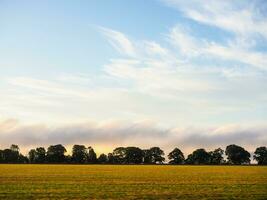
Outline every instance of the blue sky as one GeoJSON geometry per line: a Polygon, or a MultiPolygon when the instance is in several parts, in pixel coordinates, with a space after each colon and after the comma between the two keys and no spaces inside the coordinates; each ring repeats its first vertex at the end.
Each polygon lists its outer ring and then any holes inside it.
{"type": "MultiPolygon", "coordinates": [[[[160,39],[159,33],[166,31],[168,27],[175,23],[173,18],[179,18],[179,14],[161,6],[159,2],[151,1],[135,1],[129,2],[115,0],[117,1],[82,1],[74,3],[70,1],[45,1],[41,2],[27,1],[27,3],[19,1],[1,1],[1,44],[2,42],[1,54],[4,54],[4,59],[9,60],[15,55],[18,60],[22,62],[24,68],[29,66],[30,70],[23,69],[21,73],[34,73],[39,75],[40,71],[45,74],[50,73],[47,69],[48,65],[57,65],[56,70],[60,67],[59,72],[63,70],[72,72],[78,70],[88,72],[88,70],[99,71],[99,69],[110,58],[116,55],[112,49],[103,38],[97,29],[98,26],[109,27],[120,30],[133,36],[139,38],[160,39]],[[141,10],[150,10],[152,6],[152,11],[143,14],[141,10]],[[69,55],[73,61],[70,65],[70,60],[64,58],[69,55]],[[79,69],[73,70],[73,63],[79,69]],[[42,61],[46,67],[41,66],[42,61]]],[[[5,61],[11,66],[18,65],[9,63],[11,62],[5,61]]]]}
{"type": "Polygon", "coordinates": [[[99,149],[106,145],[105,138],[115,138],[113,144],[137,145],[150,144],[152,138],[160,145],[170,148],[176,144],[184,147],[222,145],[228,142],[237,142],[249,146],[267,142],[265,134],[267,114],[267,3],[263,1],[224,1],[140,0],[129,1],[121,0],[107,1],[102,0],[80,1],[12,1],[1,0],[0,6],[0,131],[1,145],[6,145],[13,138],[26,147],[37,144],[44,145],[55,142],[70,143],[89,140],[97,143],[99,149]],[[66,130],[67,135],[52,136],[57,130],[66,130]],[[199,138],[199,142],[190,143],[186,137],[199,138]],[[253,145],[249,140],[253,137],[255,141],[253,145]],[[29,142],[23,141],[25,137],[30,138],[29,142]]]}

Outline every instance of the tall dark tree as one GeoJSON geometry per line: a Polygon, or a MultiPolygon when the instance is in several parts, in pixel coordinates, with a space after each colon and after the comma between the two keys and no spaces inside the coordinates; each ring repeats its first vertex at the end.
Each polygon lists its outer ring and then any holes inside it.
{"type": "Polygon", "coordinates": [[[15,153],[10,149],[5,149],[2,151],[3,157],[3,162],[6,163],[17,163],[18,159],[18,155],[15,153]]]}
{"type": "Polygon", "coordinates": [[[130,164],[139,164],[143,162],[143,152],[140,148],[136,147],[126,147],[125,150],[125,163],[130,164]]]}
{"type": "Polygon", "coordinates": [[[215,149],[214,151],[209,152],[210,156],[210,164],[217,165],[224,163],[224,159],[223,156],[224,152],[221,148],[217,148],[219,149],[215,149]]]}
{"type": "Polygon", "coordinates": [[[144,157],[143,162],[145,164],[152,164],[152,157],[149,149],[144,149],[143,152],[144,157]]]}
{"type": "Polygon", "coordinates": [[[12,144],[10,147],[10,149],[12,152],[13,161],[11,162],[18,163],[19,162],[19,158],[20,154],[19,150],[20,150],[18,146],[19,145],[12,144]]]}
{"type": "Polygon", "coordinates": [[[250,162],[250,153],[244,149],[244,148],[234,144],[230,145],[228,145],[225,152],[228,157],[228,162],[231,164],[239,165],[242,164],[249,164],[250,162]]]}
{"type": "Polygon", "coordinates": [[[65,156],[66,150],[64,146],[60,144],[56,144],[58,145],[52,145],[48,147],[47,152],[47,161],[50,163],[64,163],[65,161],[65,156]]]}
{"type": "Polygon", "coordinates": [[[93,148],[92,147],[88,147],[88,152],[87,161],[88,163],[93,164],[97,163],[97,156],[93,148]]]}
{"type": "Polygon", "coordinates": [[[180,149],[176,148],[174,150],[169,153],[168,158],[170,160],[169,163],[172,164],[183,164],[185,159],[184,156],[184,155],[180,149]]]}
{"type": "Polygon", "coordinates": [[[147,150],[143,150],[144,158],[144,163],[147,164],[160,164],[164,162],[165,160],[164,155],[164,151],[162,150],[158,147],[153,147],[147,150]]]}
{"type": "Polygon", "coordinates": [[[13,144],[10,146],[10,150],[14,152],[18,152],[16,153],[19,154],[19,150],[20,150],[18,146],[18,145],[13,144]]]}
{"type": "Polygon", "coordinates": [[[119,147],[114,149],[112,155],[113,153],[113,162],[119,164],[139,164],[143,162],[144,154],[142,150],[140,148],[136,147],[119,147]]]}
{"type": "Polygon", "coordinates": [[[3,150],[0,150],[0,163],[4,163],[4,157],[3,150]]]}
{"type": "Polygon", "coordinates": [[[71,164],[72,162],[73,164],[72,156],[70,155],[66,155],[65,158],[65,163],[71,164]]]}
{"type": "Polygon", "coordinates": [[[87,152],[87,148],[83,145],[74,145],[72,149],[72,161],[75,163],[86,163],[87,161],[87,156],[88,158],[87,152]]]}
{"type": "Polygon", "coordinates": [[[114,149],[112,155],[113,153],[113,162],[117,164],[125,164],[126,162],[126,148],[124,147],[118,147],[114,149]]]}
{"type": "Polygon", "coordinates": [[[14,158],[15,158],[13,162],[16,163],[28,163],[28,158],[20,153],[19,150],[20,150],[18,145],[12,144],[10,147],[10,149],[13,153],[14,154],[14,158]]]}
{"type": "Polygon", "coordinates": [[[210,162],[210,154],[204,149],[199,149],[195,150],[192,154],[188,155],[187,160],[186,158],[186,163],[189,164],[209,164],[210,162]]]}
{"type": "Polygon", "coordinates": [[[108,159],[107,163],[112,164],[116,163],[115,162],[115,161],[113,153],[108,153],[108,159]]]}
{"type": "Polygon", "coordinates": [[[44,147],[39,147],[35,149],[31,149],[28,154],[29,156],[29,162],[32,163],[45,163],[46,161],[46,151],[44,147]]]}
{"type": "Polygon", "coordinates": [[[19,163],[25,164],[30,162],[29,161],[28,157],[24,156],[23,154],[19,154],[18,160],[18,164],[19,163]]]}
{"type": "Polygon", "coordinates": [[[35,162],[38,163],[45,163],[46,161],[46,151],[44,147],[39,147],[37,148],[36,149],[36,158],[35,162]]]}
{"type": "Polygon", "coordinates": [[[18,145],[16,145],[12,144],[9,149],[4,149],[2,152],[2,154],[3,158],[2,158],[4,163],[19,163],[19,158],[20,156],[19,149],[18,145]]]}
{"type": "Polygon", "coordinates": [[[262,147],[258,147],[255,151],[254,154],[254,158],[258,163],[260,165],[267,165],[267,147],[263,146],[262,147]]]}
{"type": "Polygon", "coordinates": [[[28,154],[29,158],[29,162],[31,163],[35,163],[36,157],[36,150],[35,149],[31,149],[28,154]]]}
{"type": "Polygon", "coordinates": [[[100,154],[100,156],[98,158],[98,163],[103,164],[109,163],[108,162],[108,158],[106,154],[100,154]]]}
{"type": "Polygon", "coordinates": [[[7,149],[1,150],[0,155],[0,162],[3,163],[27,163],[28,161],[27,157],[23,156],[19,151],[19,149],[18,145],[16,145],[12,144],[9,149],[7,149]]]}

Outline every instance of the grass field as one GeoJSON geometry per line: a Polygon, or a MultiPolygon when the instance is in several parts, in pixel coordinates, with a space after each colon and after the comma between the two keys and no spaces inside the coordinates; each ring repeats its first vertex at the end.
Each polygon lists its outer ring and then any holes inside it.
{"type": "Polygon", "coordinates": [[[196,200],[201,199],[242,199],[246,200],[259,199],[267,199],[267,167],[249,166],[150,166],[133,165],[131,166],[105,165],[0,165],[0,199],[81,199],[192,199],[196,200]]]}

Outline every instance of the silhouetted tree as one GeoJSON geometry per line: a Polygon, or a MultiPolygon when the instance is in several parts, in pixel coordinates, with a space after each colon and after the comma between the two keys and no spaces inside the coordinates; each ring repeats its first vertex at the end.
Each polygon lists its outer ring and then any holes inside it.
{"type": "Polygon", "coordinates": [[[28,157],[25,156],[21,154],[19,154],[18,160],[18,164],[19,163],[25,164],[30,162],[29,161],[28,157]]]}
{"type": "Polygon", "coordinates": [[[115,160],[113,154],[113,153],[108,153],[108,159],[107,163],[112,164],[116,163],[115,162],[115,160]]]}
{"type": "Polygon", "coordinates": [[[183,164],[185,159],[183,154],[181,150],[177,148],[174,149],[174,150],[169,153],[168,158],[170,160],[169,163],[172,164],[183,164]]]}
{"type": "MultiPolygon", "coordinates": [[[[98,163],[105,164],[103,163],[116,164],[154,164],[163,163],[165,160],[163,151],[158,147],[153,147],[149,149],[142,150],[137,147],[118,147],[113,150],[113,152],[107,155],[101,154],[98,158],[92,146],[87,148],[83,145],[74,145],[72,149],[72,155],[65,155],[66,151],[65,147],[60,144],[49,146],[47,151],[42,147],[30,150],[27,157],[21,154],[18,145],[12,144],[9,149],[0,150],[0,163],[51,163],[92,163],[90,164],[98,163]]],[[[205,149],[197,149],[185,159],[181,149],[176,148],[168,154],[169,164],[209,164],[218,165],[226,162],[223,157],[224,151],[220,148],[216,149],[207,153],[205,149]]],[[[225,153],[227,155],[228,163],[237,165],[250,163],[250,153],[242,147],[233,144],[227,146],[225,153]]],[[[255,150],[253,158],[257,161],[259,165],[267,165],[267,147],[263,146],[255,150]]]]}
{"type": "Polygon", "coordinates": [[[262,147],[258,147],[255,151],[254,154],[254,158],[258,163],[260,165],[267,165],[267,147],[263,146],[262,147]]]}
{"type": "Polygon", "coordinates": [[[189,164],[209,164],[210,162],[210,154],[204,149],[199,149],[195,150],[192,154],[188,155],[187,160],[186,158],[186,163],[189,164]]]}
{"type": "Polygon", "coordinates": [[[17,163],[18,159],[18,155],[15,153],[10,149],[4,149],[3,152],[3,162],[6,163],[17,163]]]}
{"type": "Polygon", "coordinates": [[[213,151],[209,152],[210,156],[210,164],[217,165],[224,163],[224,160],[223,155],[224,151],[220,148],[217,149],[216,149],[213,151]]]}
{"type": "Polygon", "coordinates": [[[39,147],[37,148],[36,149],[36,163],[45,163],[46,161],[46,151],[44,147],[39,147]]]}
{"type": "Polygon", "coordinates": [[[11,152],[12,156],[13,157],[11,162],[16,163],[20,162],[19,161],[19,155],[20,157],[19,149],[18,145],[12,144],[10,147],[11,152]]]}
{"type": "Polygon", "coordinates": [[[136,147],[126,147],[125,150],[125,163],[130,164],[139,164],[143,162],[143,152],[140,148],[136,147]]]}
{"type": "Polygon", "coordinates": [[[65,163],[70,163],[68,164],[73,163],[72,156],[70,155],[66,155],[65,158],[65,163]]]}
{"type": "Polygon", "coordinates": [[[99,154],[101,155],[98,157],[98,163],[103,164],[104,164],[108,163],[108,159],[107,155],[103,154],[99,154]]]}
{"type": "Polygon", "coordinates": [[[4,162],[7,163],[18,163],[19,157],[19,149],[18,145],[16,145],[12,144],[10,147],[10,149],[5,149],[3,150],[4,162]]]}
{"type": "Polygon", "coordinates": [[[19,154],[19,149],[18,145],[13,144],[10,146],[10,150],[14,152],[18,152],[16,153],[19,154]]]}
{"type": "Polygon", "coordinates": [[[92,147],[88,147],[88,153],[87,162],[91,164],[93,164],[97,163],[97,157],[95,152],[93,148],[92,147]]]}
{"type": "Polygon", "coordinates": [[[65,161],[65,156],[66,150],[64,146],[60,144],[56,144],[58,145],[52,145],[48,147],[47,152],[47,161],[50,163],[64,163],[65,161]]]}
{"type": "Polygon", "coordinates": [[[150,150],[148,149],[144,149],[143,152],[144,158],[143,159],[143,163],[146,164],[151,164],[152,162],[152,156],[151,158],[150,150]]]}
{"type": "Polygon", "coordinates": [[[32,163],[45,163],[46,161],[46,151],[44,147],[39,147],[35,149],[31,149],[28,154],[29,156],[29,162],[32,163]]]}
{"type": "Polygon", "coordinates": [[[0,150],[0,163],[4,163],[4,159],[3,150],[0,150]]]}
{"type": "Polygon", "coordinates": [[[228,162],[231,164],[239,165],[242,164],[249,164],[250,162],[250,153],[244,149],[244,148],[234,144],[230,145],[228,145],[225,152],[228,157],[228,162]]]}
{"type": "Polygon", "coordinates": [[[86,163],[87,161],[87,156],[88,158],[87,152],[87,148],[83,145],[74,145],[72,149],[72,161],[75,163],[86,163]]]}
{"type": "Polygon", "coordinates": [[[0,157],[1,157],[0,159],[2,163],[27,163],[28,161],[26,157],[21,154],[20,154],[18,145],[16,145],[12,144],[9,149],[7,149],[1,150],[1,154],[0,157]]]}
{"type": "Polygon", "coordinates": [[[165,160],[164,155],[164,151],[162,150],[158,147],[153,147],[147,150],[143,150],[144,159],[144,163],[147,164],[158,164],[156,163],[160,164],[164,162],[165,160]]]}
{"type": "Polygon", "coordinates": [[[27,163],[29,162],[27,157],[21,154],[19,151],[20,150],[18,145],[13,144],[10,146],[10,150],[13,152],[14,156],[14,161],[12,162],[17,163],[27,163]]]}
{"type": "Polygon", "coordinates": [[[122,147],[118,147],[114,149],[112,155],[113,153],[113,163],[119,164],[123,164],[126,163],[126,148],[122,147]]]}
{"type": "Polygon", "coordinates": [[[31,149],[28,154],[29,158],[29,162],[31,163],[35,163],[36,151],[35,149],[31,149]]]}
{"type": "Polygon", "coordinates": [[[144,156],[143,152],[140,148],[136,147],[119,147],[114,149],[112,155],[113,153],[113,163],[122,164],[139,164],[143,162],[143,158],[144,156]]]}

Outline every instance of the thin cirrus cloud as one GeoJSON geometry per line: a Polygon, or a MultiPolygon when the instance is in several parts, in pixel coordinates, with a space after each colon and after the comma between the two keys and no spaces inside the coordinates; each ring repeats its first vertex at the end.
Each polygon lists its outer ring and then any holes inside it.
{"type": "Polygon", "coordinates": [[[215,28],[224,33],[231,33],[224,36],[222,40],[214,40],[209,37],[195,35],[195,28],[187,24],[178,23],[161,36],[163,41],[143,40],[129,36],[119,31],[104,27],[97,27],[97,29],[119,54],[107,61],[99,74],[61,74],[45,79],[37,79],[33,77],[9,77],[3,81],[5,85],[0,95],[0,110],[7,115],[1,118],[10,118],[15,116],[20,120],[28,122],[34,125],[24,125],[15,121],[2,121],[0,127],[0,144],[17,143],[27,146],[34,144],[46,145],[54,143],[63,143],[67,145],[83,142],[99,145],[135,145],[143,147],[158,145],[168,149],[177,145],[182,146],[189,151],[194,147],[203,147],[212,148],[216,146],[222,146],[232,143],[244,145],[252,149],[259,145],[267,143],[267,139],[265,135],[266,127],[261,125],[266,122],[267,100],[267,52],[258,48],[262,42],[266,42],[266,17],[261,11],[257,3],[224,1],[211,1],[207,4],[202,4],[198,1],[188,3],[177,0],[163,0],[162,2],[178,10],[189,20],[196,23],[204,29],[208,26],[215,28]],[[80,123],[89,119],[99,123],[80,123]],[[58,121],[61,125],[51,128],[58,121]],[[110,123],[110,119],[119,121],[110,123]],[[193,125],[200,128],[189,128],[193,125]],[[127,124],[120,120],[128,120],[127,124]],[[148,124],[146,120],[154,121],[148,124]],[[230,126],[226,124],[236,124],[230,126]]]}
{"type": "Polygon", "coordinates": [[[168,35],[169,39],[169,42],[173,44],[173,46],[177,47],[183,55],[191,57],[205,56],[206,57],[212,57],[216,59],[221,59],[225,61],[236,61],[245,65],[249,65],[262,70],[266,70],[267,62],[266,63],[267,57],[266,53],[258,52],[247,49],[235,38],[231,40],[229,40],[227,44],[219,44],[212,41],[202,40],[195,38],[190,35],[190,30],[180,26],[176,26],[170,31],[172,32],[168,35]]]}
{"type": "Polygon", "coordinates": [[[129,56],[135,56],[136,54],[134,47],[131,41],[123,34],[117,31],[102,27],[99,27],[99,28],[104,35],[106,35],[107,38],[110,43],[115,49],[121,53],[125,54],[129,56]]]}
{"type": "Polygon", "coordinates": [[[201,23],[206,24],[211,26],[215,26],[221,29],[245,36],[245,35],[249,36],[257,34],[267,38],[267,28],[266,16],[263,9],[266,9],[265,2],[263,1],[233,1],[235,2],[229,0],[225,1],[209,1],[206,3],[204,3],[200,0],[189,1],[175,0],[161,0],[166,4],[177,9],[183,13],[186,17],[201,23]]]}

